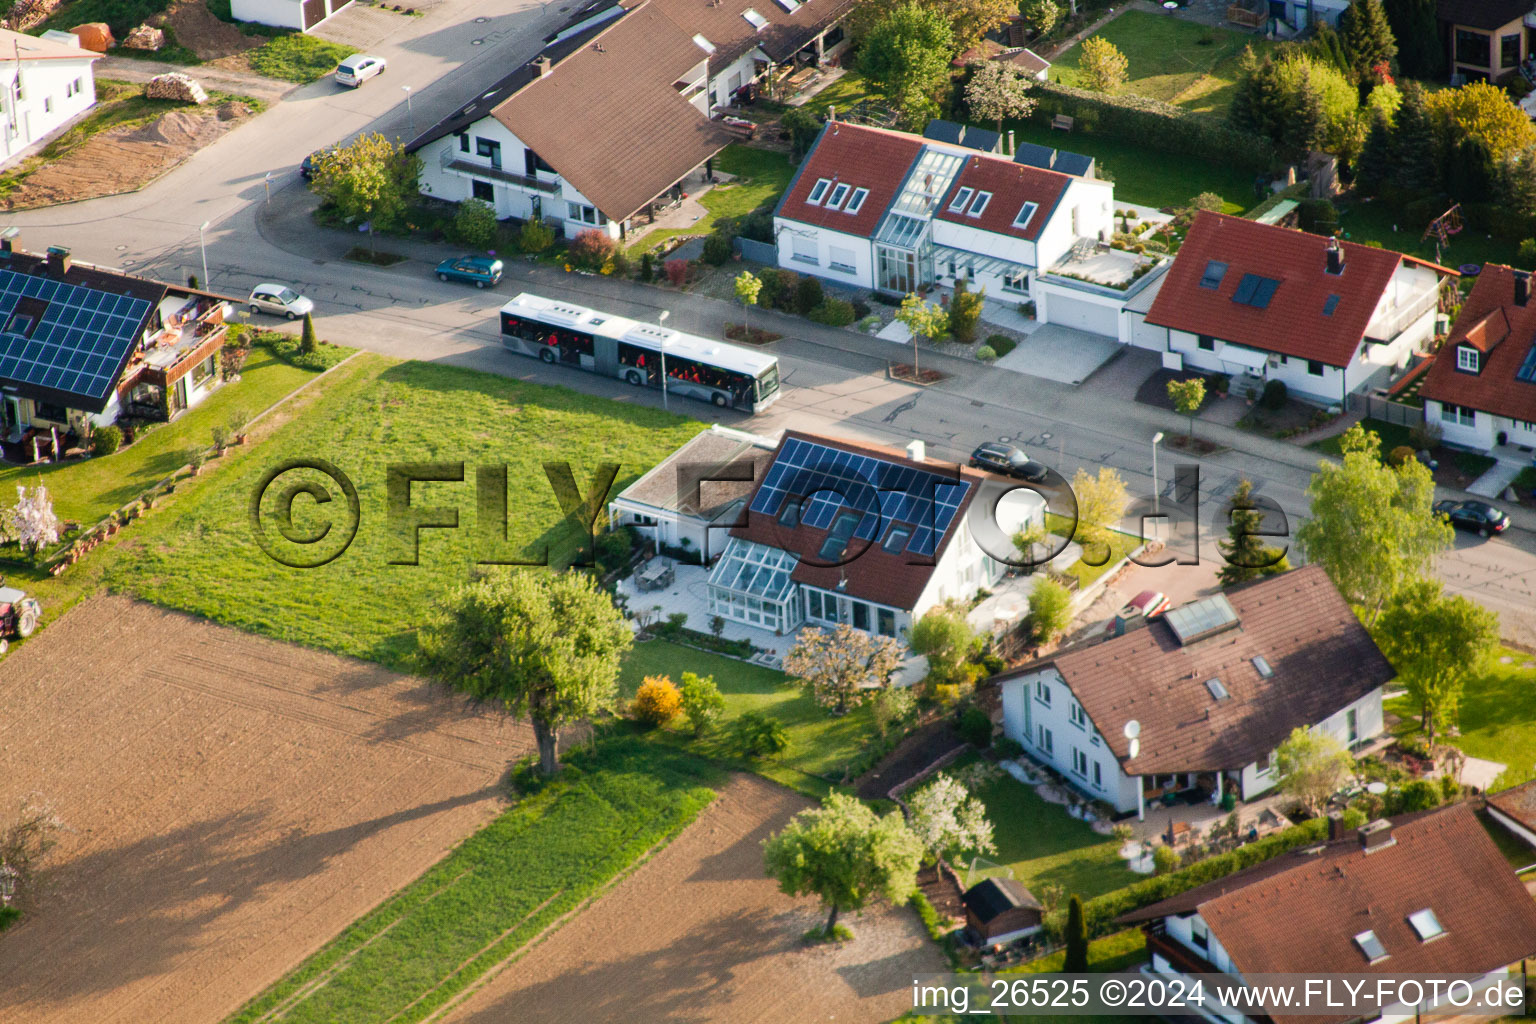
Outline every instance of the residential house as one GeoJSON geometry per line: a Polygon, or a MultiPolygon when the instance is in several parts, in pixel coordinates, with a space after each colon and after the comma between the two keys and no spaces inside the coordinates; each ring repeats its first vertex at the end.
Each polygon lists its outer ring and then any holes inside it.
{"type": "Polygon", "coordinates": [[[1325,405],[1347,405],[1349,395],[1381,383],[1433,340],[1440,276],[1452,271],[1403,254],[1212,212],[1199,212],[1170,269],[1129,308],[1129,340],[1136,346],[1165,352],[1164,365],[1249,376],[1257,386],[1274,379],[1286,383],[1290,395],[1325,405]]]}
{"type": "Polygon", "coordinates": [[[1039,932],[1043,926],[1043,905],[1015,878],[986,878],[966,891],[962,897],[968,936],[976,946],[1003,945],[1039,932]]]}
{"type": "Polygon", "coordinates": [[[779,265],[838,283],[898,295],[965,280],[995,299],[1036,302],[1039,319],[1113,336],[1119,334],[1120,308],[1152,261],[1099,246],[1113,235],[1113,184],[1097,179],[1092,159],[1039,146],[1019,146],[1011,157],[994,152],[1000,141],[993,131],[938,122],[924,136],[832,120],[824,127],[774,213],[779,265]],[[1095,281],[1084,259],[1091,255],[1109,267],[1109,275],[1095,281]]]}
{"type": "Polygon", "coordinates": [[[846,46],[838,24],[852,0],[622,0],[598,0],[575,11],[535,60],[511,73],[407,145],[422,158],[421,192],[456,203],[472,196],[492,204],[498,217],[550,222],[570,236],[590,228],[623,238],[641,213],[652,214],[658,200],[682,197],[684,180],[696,172],[712,173],[711,158],[735,138],[711,117],[745,89],[769,78],[784,64],[814,63],[846,46]]]}
{"type": "Polygon", "coordinates": [[[1026,522],[1042,523],[1044,503],[1036,493],[978,471],[927,458],[923,441],[913,441],[904,452],[792,430],[784,433],[766,471],[750,494],[742,525],[735,527],[708,580],[709,614],[788,635],[804,625],[828,627],[843,623],[880,636],[898,637],[927,610],[950,599],[966,600],[1004,576],[1012,548],[1007,538],[1026,522]]]}
{"type": "Polygon", "coordinates": [[[1316,24],[1324,23],[1337,29],[1340,16],[1350,4],[1350,0],[1268,0],[1268,15],[1299,31],[1304,30],[1316,24]]]}
{"type": "Polygon", "coordinates": [[[231,0],[230,7],[231,15],[235,20],[293,29],[306,33],[352,3],[352,0],[231,0]]]}
{"type": "Polygon", "coordinates": [[[1439,427],[1446,442],[1487,452],[1501,445],[1536,446],[1536,304],[1531,301],[1531,275],[1505,266],[1486,264],[1465,299],[1452,330],[1434,358],[1419,389],[1426,422],[1439,427]]]}
{"type": "Polygon", "coordinates": [[[1487,796],[1487,811],[1490,817],[1527,843],[1536,848],[1536,780],[1532,780],[1487,796]]]}
{"type": "Polygon", "coordinates": [[[1275,787],[1274,750],[1298,727],[1313,728],[1352,748],[1383,730],[1382,690],[1395,673],[1320,567],[1311,566],[1250,583],[1186,604],[1125,635],[1072,647],[1001,676],[1004,732],[1036,759],[1054,768],[1086,795],[1144,817],[1146,805],[1167,794],[1199,788],[1214,801],[1229,791],[1247,801],[1275,787]]]}
{"type": "Polygon", "coordinates": [[[658,550],[677,547],[698,557],[703,565],[713,561],[728,541],[727,531],[738,522],[749,494],[766,473],[778,443],[771,439],[716,424],[701,432],[622,491],[609,503],[609,520],[613,525],[634,527],[641,536],[651,540],[658,550]]]}
{"type": "Polygon", "coordinates": [[[1536,24],[1536,3],[1531,0],[1438,0],[1437,19],[1452,75],[1467,81],[1500,81],[1516,73],[1529,54],[1529,32],[1536,24]]]}
{"type": "Polygon", "coordinates": [[[0,166],[30,152],[96,103],[92,63],[103,55],[59,39],[35,37],[7,29],[0,29],[0,166]]]}
{"type": "Polygon", "coordinates": [[[962,69],[972,65],[990,62],[999,62],[1013,65],[1029,78],[1036,81],[1046,81],[1050,63],[1025,46],[1006,46],[992,39],[984,38],[979,43],[955,58],[951,63],[953,67],[962,69]]]}
{"type": "MultiPolygon", "coordinates": [[[[1118,922],[1144,926],[1152,974],[1207,982],[1206,994],[1214,992],[1211,982],[1242,985],[1255,974],[1445,976],[1482,976],[1473,989],[1502,980],[1521,981],[1523,960],[1536,954],[1536,904],[1466,803],[1456,803],[1436,810],[1371,823],[1354,833],[1335,825],[1327,842],[1285,854],[1119,917],[1118,922]]],[[[1263,1014],[1250,1007],[1230,1007],[1208,1000],[1200,1009],[1202,1017],[1237,1024],[1337,1024],[1362,1018],[1362,1008],[1345,1005],[1332,1013],[1300,1014],[1272,1005],[1263,1014]]],[[[1388,1005],[1370,1019],[1390,1024],[1421,1019],[1410,1007],[1388,1005]]]]}
{"type": "Polygon", "coordinates": [[[236,299],[73,262],[67,249],[51,248],[44,257],[22,252],[9,239],[0,253],[0,442],[21,448],[29,460],[31,438],[73,435],[84,437],[90,426],[110,425],[123,415],[166,420],[199,403],[219,383],[218,352],[223,347],[226,320],[236,299]]]}

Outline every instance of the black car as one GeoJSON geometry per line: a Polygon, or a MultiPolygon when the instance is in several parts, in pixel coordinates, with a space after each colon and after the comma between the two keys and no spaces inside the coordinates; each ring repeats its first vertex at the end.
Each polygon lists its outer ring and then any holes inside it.
{"type": "Polygon", "coordinates": [[[1000,443],[988,442],[979,446],[972,452],[968,462],[969,466],[1034,483],[1040,483],[1046,479],[1049,470],[1043,465],[1028,459],[1024,453],[1018,449],[1000,443]]]}
{"type": "Polygon", "coordinates": [[[1447,516],[1455,527],[1476,532],[1485,537],[1504,532],[1509,527],[1509,518],[1506,513],[1485,502],[1442,500],[1434,505],[1434,512],[1447,516]]]}
{"type": "Polygon", "coordinates": [[[321,158],[335,152],[335,149],[323,149],[312,152],[305,157],[300,166],[300,173],[302,178],[307,181],[312,179],[315,169],[321,158]]]}

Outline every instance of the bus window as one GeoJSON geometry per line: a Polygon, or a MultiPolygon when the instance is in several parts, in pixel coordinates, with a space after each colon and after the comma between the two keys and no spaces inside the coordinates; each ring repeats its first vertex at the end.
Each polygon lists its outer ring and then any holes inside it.
{"type": "Polygon", "coordinates": [[[772,396],[779,389],[779,375],[777,361],[764,369],[757,381],[757,388],[756,399],[760,401],[772,396]]]}

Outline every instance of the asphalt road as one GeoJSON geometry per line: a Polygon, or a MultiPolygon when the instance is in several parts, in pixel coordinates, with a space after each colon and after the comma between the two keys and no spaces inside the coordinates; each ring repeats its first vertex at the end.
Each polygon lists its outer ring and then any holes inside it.
{"type": "MultiPolygon", "coordinates": [[[[204,222],[210,287],[235,295],[266,279],[293,283],[316,301],[325,337],[400,357],[431,360],[561,384],[626,401],[659,403],[659,396],[507,354],[499,347],[494,311],[510,295],[524,288],[641,318],[670,309],[669,327],[715,335],[734,310],[726,303],[608,279],[575,277],[517,262],[497,290],[484,292],[434,281],[428,264],[445,253],[389,242],[417,258],[386,270],[342,261],[349,238],[313,228],[306,213],[313,204],[295,170],[305,154],[366,129],[402,137],[424,128],[539,50],[539,39],[562,19],[564,7],[506,0],[445,0],[420,19],[401,19],[394,35],[367,47],[389,59],[389,73],[357,90],[344,90],[325,80],[294,90],[279,103],[139,193],[13,215],[27,248],[68,245],[80,259],[175,280],[202,271],[198,226],[204,222]],[[404,101],[406,84],[412,87],[410,115],[404,101]]],[[[885,363],[905,350],[880,340],[764,314],[786,338],[776,346],[783,367],[784,397],[755,420],[727,412],[726,422],[766,432],[791,425],[897,445],[921,437],[932,456],[961,460],[981,440],[1008,440],[1069,478],[1078,467],[1112,466],[1122,473],[1134,495],[1153,497],[1152,434],[1181,432],[1183,418],[1130,401],[1135,385],[1156,367],[1143,352],[1128,352],[1078,388],[940,357],[923,357],[954,375],[939,386],[920,389],[885,379],[885,363]]],[[[1223,501],[1245,475],[1298,526],[1306,507],[1304,491],[1317,456],[1289,445],[1203,425],[1235,450],[1199,461],[1200,558],[1215,558],[1223,501]]],[[[1447,584],[1500,612],[1507,636],[1536,646],[1536,537],[1518,531],[1489,542],[1462,536],[1440,565],[1447,584]]],[[[1192,489],[1171,482],[1177,457],[1165,450],[1159,457],[1159,501],[1192,504],[1192,489]]],[[[716,410],[679,399],[676,409],[709,420],[716,410]]],[[[1196,546],[1186,531],[1181,544],[1186,558],[1196,546]]]]}

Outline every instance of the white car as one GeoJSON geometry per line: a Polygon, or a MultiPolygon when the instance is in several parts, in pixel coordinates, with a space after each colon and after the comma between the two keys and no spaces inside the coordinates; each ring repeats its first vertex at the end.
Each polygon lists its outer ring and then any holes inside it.
{"type": "Polygon", "coordinates": [[[257,285],[252,291],[248,300],[250,312],[261,312],[284,316],[292,321],[313,311],[314,305],[310,299],[298,293],[290,287],[272,283],[266,283],[257,285]]]}
{"type": "Polygon", "coordinates": [[[334,74],[335,81],[339,84],[355,88],[364,82],[383,73],[387,66],[384,58],[365,54],[354,54],[340,62],[334,74]]]}

